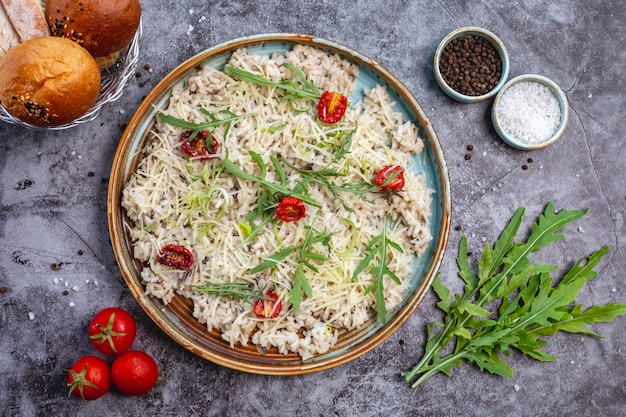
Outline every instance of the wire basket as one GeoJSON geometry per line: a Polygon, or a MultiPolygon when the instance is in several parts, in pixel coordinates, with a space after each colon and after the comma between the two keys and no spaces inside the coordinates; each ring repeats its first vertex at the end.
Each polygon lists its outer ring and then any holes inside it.
{"type": "Polygon", "coordinates": [[[118,100],[121,96],[126,85],[135,72],[138,61],[140,41],[142,33],[142,26],[141,21],[135,35],[131,43],[121,53],[116,63],[109,67],[101,70],[101,85],[100,92],[93,106],[83,115],[69,123],[57,126],[43,127],[35,126],[24,122],[14,117],[0,104],[0,120],[6,123],[19,125],[30,129],[39,130],[63,130],[90,122],[97,118],[103,106],[118,100]]]}

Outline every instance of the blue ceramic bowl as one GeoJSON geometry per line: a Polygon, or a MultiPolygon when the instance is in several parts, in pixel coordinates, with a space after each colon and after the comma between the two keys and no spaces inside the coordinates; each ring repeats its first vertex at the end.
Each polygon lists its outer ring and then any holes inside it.
{"type": "Polygon", "coordinates": [[[569,108],[568,101],[565,94],[558,85],[551,80],[543,76],[534,74],[524,74],[516,77],[507,82],[497,94],[492,107],[491,116],[493,127],[500,138],[509,145],[517,149],[524,150],[531,150],[543,148],[555,142],[564,132],[568,122],[569,116],[569,108]],[[557,100],[560,108],[560,120],[558,126],[552,135],[546,140],[536,143],[526,143],[519,140],[505,130],[498,115],[498,111],[503,95],[513,86],[522,82],[530,82],[539,83],[547,87],[557,100]]]}
{"type": "Polygon", "coordinates": [[[509,72],[509,56],[505,46],[499,38],[491,32],[485,29],[477,27],[462,27],[448,34],[441,42],[436,50],[434,57],[434,75],[438,84],[445,94],[455,100],[465,103],[476,103],[493,97],[503,86],[506,82],[509,72]],[[470,96],[459,93],[450,87],[445,81],[439,69],[442,54],[445,48],[451,41],[464,36],[478,36],[484,38],[494,46],[502,61],[502,70],[500,80],[492,90],[485,94],[478,96],[470,96]]]}

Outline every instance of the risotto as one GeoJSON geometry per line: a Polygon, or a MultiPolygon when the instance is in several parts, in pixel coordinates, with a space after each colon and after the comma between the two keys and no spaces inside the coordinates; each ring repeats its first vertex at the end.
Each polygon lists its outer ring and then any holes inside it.
{"type": "MultiPolygon", "coordinates": [[[[425,250],[432,238],[429,225],[432,194],[423,176],[408,169],[411,159],[422,152],[423,144],[417,127],[395,110],[384,85],[365,90],[362,99],[348,103],[346,113],[338,123],[328,124],[319,121],[316,101],[293,98],[284,89],[247,81],[206,64],[173,90],[169,103],[152,127],[136,172],[123,189],[122,205],[133,224],[129,234],[133,242],[134,257],[145,264],[141,274],[146,293],[169,304],[175,295],[193,300],[193,316],[210,331],[217,330],[231,346],[254,344],[260,352],[297,353],[304,360],[331,350],[341,332],[356,329],[377,316],[381,320],[401,302],[410,282],[413,261],[425,250]],[[206,126],[215,142],[205,141],[216,155],[208,160],[188,155],[181,150],[182,138],[198,126],[206,126]],[[297,221],[283,221],[275,215],[277,205],[287,194],[300,195],[307,214],[297,221]],[[403,167],[404,187],[399,191],[384,191],[374,186],[377,173],[388,165],[403,167]],[[194,258],[187,271],[160,261],[167,244],[185,248],[194,258]],[[260,299],[272,308],[263,315],[255,311],[260,299]]],[[[289,52],[261,55],[242,49],[233,53],[226,66],[255,74],[270,82],[293,86],[312,85],[320,92],[331,91],[350,97],[357,87],[358,66],[339,57],[308,46],[296,45],[289,52]]]]}

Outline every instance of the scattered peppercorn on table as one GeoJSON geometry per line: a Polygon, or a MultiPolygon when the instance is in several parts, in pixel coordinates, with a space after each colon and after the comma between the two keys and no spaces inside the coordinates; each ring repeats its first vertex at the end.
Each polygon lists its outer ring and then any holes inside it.
{"type": "MultiPolygon", "coordinates": [[[[616,417],[626,415],[626,317],[588,325],[593,335],[561,333],[537,338],[549,342],[541,349],[558,360],[549,363],[530,359],[513,348],[502,359],[513,371],[511,379],[485,372],[470,364],[450,368],[451,377],[438,372],[414,389],[404,376],[424,357],[430,322],[442,322],[446,286],[453,298],[464,290],[457,258],[464,254],[474,269],[487,244],[493,244],[521,206],[526,208],[517,239],[526,239],[550,202],[556,211],[573,210],[578,218],[558,232],[564,237],[529,255],[532,262],[556,280],[572,269],[593,275],[575,298],[582,311],[593,306],[626,304],[623,272],[626,268],[624,217],[626,213],[625,136],[622,109],[626,107],[626,90],[622,78],[626,57],[617,49],[626,35],[626,11],[617,4],[597,4],[576,0],[564,4],[510,5],[479,0],[469,8],[457,0],[443,4],[412,2],[400,8],[392,1],[357,4],[350,2],[263,1],[209,3],[155,0],[142,2],[142,31],[137,68],[118,100],[104,106],[95,120],[64,130],[36,130],[0,121],[1,155],[0,284],[0,416],[80,415],[132,416],[136,415],[329,416],[376,415],[403,416],[504,415],[616,417]],[[284,32],[317,36],[335,42],[370,57],[399,79],[422,105],[444,151],[452,193],[452,212],[446,253],[439,267],[439,282],[427,293],[409,319],[384,342],[347,363],[318,372],[284,377],[242,372],[209,361],[182,346],[152,321],[127,286],[110,243],[107,213],[109,180],[118,144],[132,116],[152,89],[181,63],[213,46],[241,37],[284,32]],[[95,353],[87,332],[91,317],[105,307],[120,307],[132,314],[138,330],[132,349],[147,352],[158,364],[159,380],[152,390],[138,397],[114,390],[90,402],[68,395],[67,371],[81,356],[98,355],[111,365],[115,356],[95,353]],[[524,84],[473,104],[457,101],[444,94],[433,76],[433,55],[443,37],[460,27],[479,27],[494,33],[507,48],[509,80],[529,73],[544,77],[559,86],[567,100],[551,96],[548,87],[524,84]],[[548,136],[556,127],[557,107],[565,104],[570,116],[558,139],[547,146],[521,149],[502,140],[500,128],[526,146],[548,136]],[[498,123],[491,120],[494,101],[501,101],[498,123]],[[589,261],[597,275],[576,262],[594,254],[589,261]],[[542,265],[558,265],[560,269],[549,272],[542,265]],[[606,35],[596,36],[598,28],[606,28],[606,35]]],[[[496,64],[469,78],[448,78],[451,87],[479,95],[492,88],[502,69],[496,64]]],[[[462,39],[444,54],[449,58],[470,51],[466,59],[497,61],[492,50],[478,39],[462,39]]],[[[162,254],[168,264],[195,262],[174,245],[162,254]]],[[[272,298],[259,308],[270,324],[280,300],[272,298]]],[[[299,219],[301,207],[285,203],[282,214],[299,219]]],[[[399,179],[391,169],[380,182],[391,188],[399,179]]],[[[357,103],[327,100],[350,110],[357,103]]],[[[473,304],[464,311],[481,314],[473,304]]]]}

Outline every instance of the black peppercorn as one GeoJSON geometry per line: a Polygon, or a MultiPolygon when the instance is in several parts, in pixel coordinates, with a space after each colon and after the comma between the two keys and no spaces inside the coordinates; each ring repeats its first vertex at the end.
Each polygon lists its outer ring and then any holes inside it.
{"type": "Polygon", "coordinates": [[[469,96],[478,96],[486,94],[496,86],[500,79],[502,72],[502,60],[497,50],[488,40],[480,36],[461,36],[450,41],[443,49],[439,65],[439,70],[446,84],[459,93],[469,96]]]}

